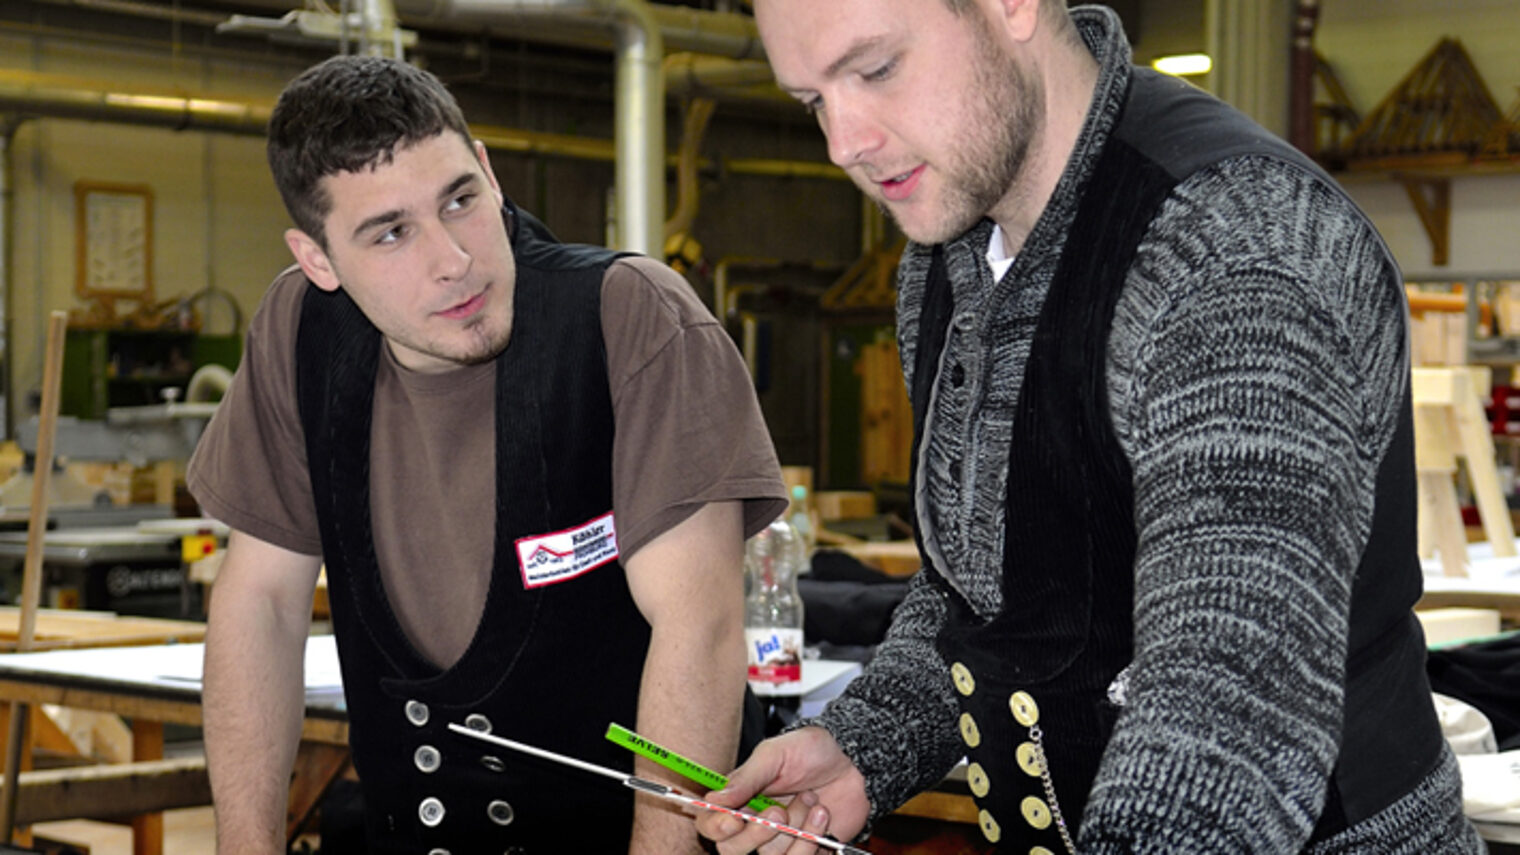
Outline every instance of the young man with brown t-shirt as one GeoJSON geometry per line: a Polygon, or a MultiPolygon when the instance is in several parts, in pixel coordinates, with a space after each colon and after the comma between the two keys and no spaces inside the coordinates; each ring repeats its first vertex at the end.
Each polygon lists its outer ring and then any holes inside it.
{"type": "Polygon", "coordinates": [[[633,769],[600,735],[616,719],[712,767],[734,763],[745,672],[742,639],[742,541],[786,506],[776,460],[746,374],[726,334],[679,276],[655,261],[560,243],[503,197],[480,143],[472,143],[456,104],[435,78],[397,61],[340,56],[305,73],[287,88],[270,122],[270,165],[297,227],[285,235],[298,264],[276,278],[249,328],[244,362],[202,440],[186,477],[204,511],[235,529],[210,606],[205,685],[206,741],[222,851],[283,852],[286,790],[303,708],[301,661],[316,576],[325,563],[345,686],[354,759],[364,787],[369,848],[374,852],[543,851],[573,829],[586,851],[685,852],[698,850],[690,819],[617,788],[516,757],[494,756],[446,729],[454,721],[605,764],[633,769]],[[567,823],[590,805],[605,809],[595,827],[567,823]]]}

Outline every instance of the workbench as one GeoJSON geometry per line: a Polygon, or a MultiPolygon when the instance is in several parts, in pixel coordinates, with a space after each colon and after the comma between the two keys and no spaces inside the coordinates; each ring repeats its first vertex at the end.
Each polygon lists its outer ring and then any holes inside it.
{"type": "MultiPolygon", "coordinates": [[[[162,855],[162,810],[210,803],[203,758],[163,760],[163,725],[170,724],[197,726],[202,724],[201,679],[204,645],[198,642],[152,646],[97,648],[0,655],[0,699],[114,713],[131,720],[134,763],[35,773],[19,789],[18,822],[24,824],[61,819],[133,815],[134,855],[162,855]]],[[[316,636],[308,641],[305,669],[307,691],[301,750],[292,787],[288,828],[302,826],[328,785],[346,768],[348,728],[337,665],[336,646],[331,636],[316,636]]]]}

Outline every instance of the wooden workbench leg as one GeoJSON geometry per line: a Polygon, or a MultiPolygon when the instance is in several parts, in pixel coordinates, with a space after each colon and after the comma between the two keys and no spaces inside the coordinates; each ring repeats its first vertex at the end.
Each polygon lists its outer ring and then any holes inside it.
{"type": "MultiPolygon", "coordinates": [[[[163,813],[151,813],[137,816],[132,819],[133,843],[133,855],[163,855],[163,813]]],[[[131,725],[133,754],[133,761],[158,760],[163,758],[163,723],[134,718],[131,725]]]]}
{"type": "Polygon", "coordinates": [[[292,775],[287,814],[287,845],[293,843],[317,809],[318,804],[336,779],[348,768],[350,758],[348,746],[303,741],[300,745],[292,775]]]}
{"type": "MultiPolygon", "coordinates": [[[[17,769],[18,773],[33,769],[33,760],[31,748],[32,736],[29,725],[23,732],[17,769]]],[[[24,711],[30,709],[28,704],[0,703],[0,733],[8,733],[13,712],[19,709],[24,711]]],[[[12,829],[10,843],[22,847],[30,847],[34,841],[30,826],[17,825],[12,829]]],[[[28,713],[22,720],[30,724],[30,717],[28,713]]]]}

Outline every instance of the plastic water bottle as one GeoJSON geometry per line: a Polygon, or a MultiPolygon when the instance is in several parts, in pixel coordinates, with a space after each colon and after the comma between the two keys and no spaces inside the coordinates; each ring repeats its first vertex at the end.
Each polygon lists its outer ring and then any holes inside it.
{"type": "Polygon", "coordinates": [[[745,620],[745,637],[748,654],[748,678],[758,694],[771,694],[800,684],[803,653],[803,604],[797,589],[797,569],[804,556],[801,539],[786,520],[777,520],[746,542],[745,563],[747,574],[745,620]]]}
{"type": "Polygon", "coordinates": [[[802,557],[797,569],[802,575],[811,571],[810,560],[816,546],[816,533],[808,507],[806,486],[799,484],[791,487],[791,504],[787,513],[787,520],[799,537],[802,557]]]}

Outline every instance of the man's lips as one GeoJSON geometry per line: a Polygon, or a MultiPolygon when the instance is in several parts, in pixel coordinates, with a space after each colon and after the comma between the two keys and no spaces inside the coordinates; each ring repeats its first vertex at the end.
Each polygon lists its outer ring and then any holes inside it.
{"type": "Polygon", "coordinates": [[[889,201],[902,201],[910,196],[921,178],[925,169],[925,165],[921,165],[908,172],[897,175],[884,181],[876,182],[880,188],[884,198],[889,201]]]}
{"type": "Polygon", "coordinates": [[[463,302],[437,313],[439,317],[452,320],[458,320],[467,318],[474,314],[484,306],[486,295],[488,289],[483,289],[481,292],[463,302]]]}

